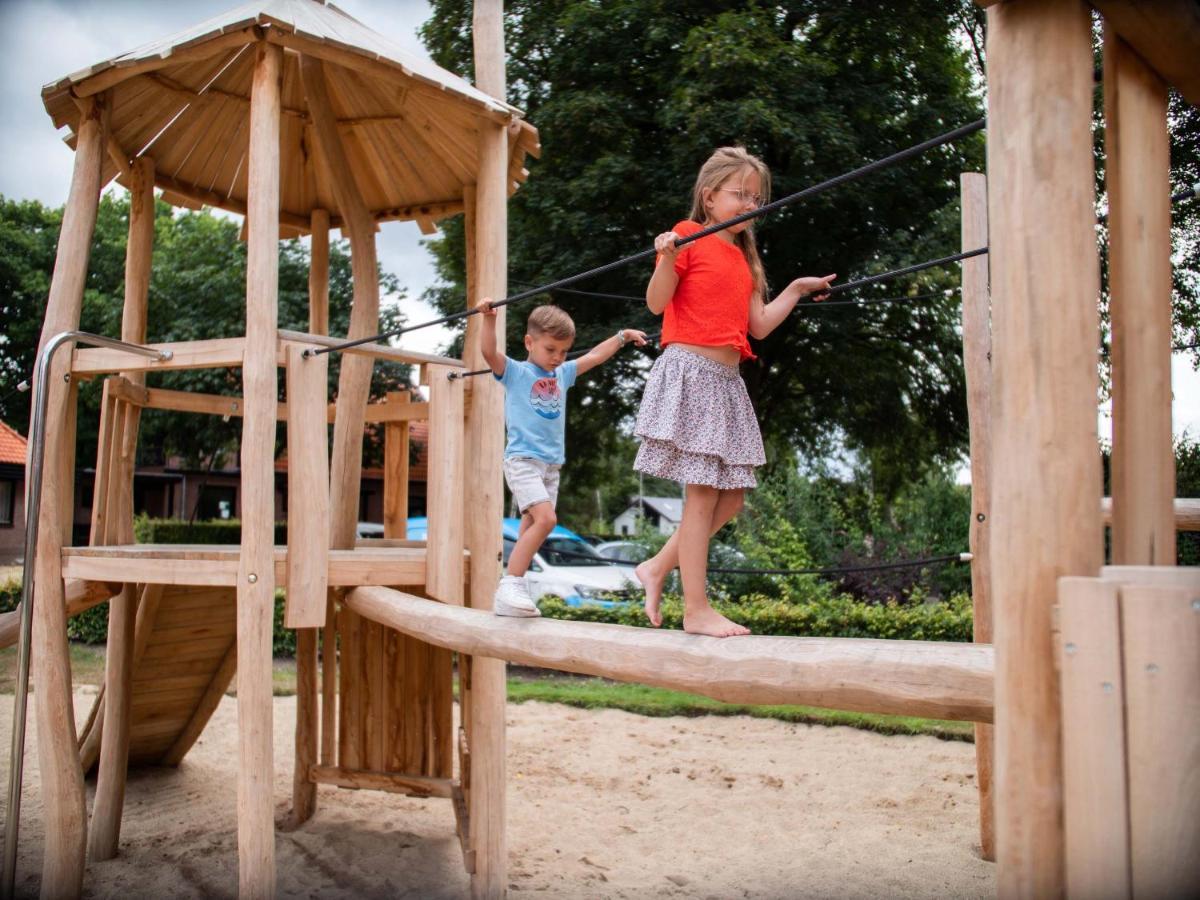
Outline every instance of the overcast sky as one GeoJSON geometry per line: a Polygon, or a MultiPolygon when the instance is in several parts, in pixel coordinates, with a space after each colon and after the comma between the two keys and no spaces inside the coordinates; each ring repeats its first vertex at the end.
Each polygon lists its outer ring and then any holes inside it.
{"type": "MultiPolygon", "coordinates": [[[[235,6],[231,0],[17,0],[0,0],[0,156],[7,164],[0,168],[0,195],[21,199],[36,199],[53,206],[61,205],[67,196],[73,155],[56,133],[39,97],[41,86],[77,70],[225,12],[235,6]]],[[[416,223],[385,223],[379,235],[380,260],[386,269],[398,275],[410,297],[401,304],[411,323],[434,317],[430,307],[416,299],[436,280],[429,252],[422,246],[416,223]]],[[[431,13],[426,0],[337,0],[340,8],[417,54],[427,55],[415,32],[431,13]]],[[[1200,437],[1200,378],[1185,355],[1177,353],[1173,364],[1175,432],[1200,437]]],[[[437,326],[407,335],[404,343],[413,350],[436,351],[449,340],[449,332],[437,326]]],[[[1100,412],[1101,436],[1111,436],[1111,421],[1100,412]]]]}

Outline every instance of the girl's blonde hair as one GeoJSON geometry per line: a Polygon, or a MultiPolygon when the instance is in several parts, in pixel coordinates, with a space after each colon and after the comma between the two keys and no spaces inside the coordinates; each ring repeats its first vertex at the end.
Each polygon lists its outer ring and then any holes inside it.
{"type": "MultiPolygon", "coordinates": [[[[693,193],[693,203],[689,218],[701,224],[710,224],[704,205],[704,189],[715,191],[729,178],[750,169],[759,176],[763,203],[770,202],[770,171],[763,162],[740,146],[719,147],[703,165],[697,177],[693,193]]],[[[734,235],[734,242],[743,251],[752,275],[755,294],[765,301],[767,288],[764,268],[757,249],[754,228],[755,223],[752,219],[745,229],[734,235]]]]}

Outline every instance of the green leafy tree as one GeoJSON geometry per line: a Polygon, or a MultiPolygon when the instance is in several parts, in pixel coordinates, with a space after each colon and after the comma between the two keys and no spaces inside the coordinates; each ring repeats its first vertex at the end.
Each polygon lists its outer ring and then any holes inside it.
{"type": "MultiPolygon", "coordinates": [[[[245,327],[246,252],[236,222],[208,211],[179,213],[160,201],[156,208],[154,249],[148,306],[148,341],[186,341],[242,335],[245,327]]],[[[0,417],[24,434],[28,426],[31,395],[14,391],[17,383],[31,374],[44,315],[62,212],[36,202],[0,199],[0,313],[5,319],[5,339],[0,345],[0,417]]],[[[124,269],[129,210],[128,197],[110,192],[101,197],[81,315],[81,329],[119,337],[124,291],[124,269]]],[[[138,452],[144,462],[159,462],[166,456],[181,456],[189,465],[235,461],[241,430],[240,420],[149,410],[142,420],[138,452]]],[[[280,243],[279,280],[279,327],[306,332],[308,328],[308,252],[298,240],[280,243]]],[[[150,386],[228,395],[241,393],[240,370],[204,369],[151,375],[150,386]]],[[[350,259],[346,242],[333,242],[330,255],[330,325],[332,334],[346,333],[353,292],[350,259]]],[[[100,381],[81,388],[77,461],[87,467],[95,457],[100,381]]],[[[395,276],[381,272],[381,329],[392,329],[404,324],[397,305],[404,292],[395,276]]],[[[408,384],[408,368],[381,364],[373,374],[372,393],[376,396],[408,384]]],[[[330,387],[335,392],[340,357],[331,357],[330,387]]]]}
{"type": "MultiPolygon", "coordinates": [[[[981,107],[972,90],[968,53],[957,39],[954,11],[939,2],[919,2],[903,6],[805,2],[782,5],[711,0],[682,4],[632,0],[601,4],[571,0],[506,4],[510,97],[539,128],[544,152],[510,206],[510,284],[543,283],[650,247],[653,237],[687,214],[694,175],[715,146],[739,142],[764,159],[774,174],[774,194],[779,197],[979,117],[981,107]]],[[[836,441],[847,444],[869,460],[880,488],[892,492],[925,466],[958,457],[967,435],[956,296],[938,300],[802,311],[755,348],[759,358],[742,368],[774,459],[790,459],[794,446],[818,455],[836,441]]],[[[844,281],[958,250],[957,175],[982,166],[982,138],[976,137],[769,216],[759,231],[769,282],[777,291],[798,275],[837,271],[844,281]]],[[[571,396],[562,509],[582,508],[606,469],[593,458],[620,453],[623,467],[633,462],[631,445],[616,435],[635,413],[648,360],[628,351],[580,381],[571,396]]],[[[576,317],[582,347],[609,335],[619,325],[660,328],[643,305],[560,293],[553,297],[576,317]]],[[[470,5],[437,0],[423,35],[437,62],[470,78],[470,5]]],[[[452,221],[433,245],[446,286],[433,296],[446,311],[462,308],[462,224],[452,221]]],[[[651,269],[645,264],[614,271],[577,288],[640,297],[651,269]]],[[[955,286],[958,271],[932,271],[862,296],[920,293],[955,286]]],[[[510,346],[518,346],[528,305],[510,308],[510,346]]]]}

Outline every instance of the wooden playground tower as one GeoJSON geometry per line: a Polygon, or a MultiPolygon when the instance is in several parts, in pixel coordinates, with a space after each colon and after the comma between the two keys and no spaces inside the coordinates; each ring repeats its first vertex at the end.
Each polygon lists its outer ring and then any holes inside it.
{"type": "Polygon", "coordinates": [[[374,234],[380,221],[466,215],[469,298],[506,295],[506,198],[524,178],[523,155],[538,152],[536,131],[506,104],[500,2],[475,2],[476,87],[416,60],[320,0],[265,0],[48,86],[44,100],[56,124],[72,126],[76,160],[41,343],[77,327],[99,192],[114,177],[132,191],[123,341],[144,343],[155,186],[172,204],[216,206],[244,214],[248,255],[245,336],[154,347],[172,356],[153,359],[113,349],[79,349],[56,356],[47,394],[45,477],[36,557],[35,698],[47,839],[40,887],[44,897],[79,895],[86,864],[116,853],[128,762],[177,763],[197,738],[236,671],[239,732],[238,831],[240,894],[265,898],[275,892],[270,631],[275,587],[287,587],[286,625],[298,629],[298,700],[293,825],[314,815],[318,783],[448,798],[453,804],[475,896],[505,893],[505,659],[687,689],[738,702],[797,703],[978,721],[984,851],[992,849],[991,726],[996,721],[994,841],[1001,895],[1090,895],[1097,872],[1135,896],[1186,879],[1199,856],[1197,793],[1179,789],[1199,768],[1200,577],[1175,567],[1169,376],[1170,284],[1166,82],[1197,102],[1200,23],[1188,4],[1094,3],[1104,13],[1114,345],[1114,563],[1104,570],[1096,428],[1097,286],[1090,120],[1093,88],[1089,8],[1075,0],[1014,0],[989,7],[989,188],[978,175],[964,178],[964,244],[990,243],[990,261],[965,264],[966,335],[975,463],[976,644],[765,638],[725,640],[579,623],[497,620],[489,613],[500,555],[502,413],[496,384],[447,378],[456,367],[480,367],[479,332],[470,324],[462,362],[369,343],[342,356],[330,456],[326,359],[303,351],[328,343],[328,229],[339,226],[351,241],[355,287],[349,339],[379,331],[374,234]],[[243,416],[241,548],[144,546],[131,543],[132,466],[142,408],[243,416]],[[67,547],[77,382],[105,375],[91,547],[67,547]],[[81,736],[74,729],[65,617],[111,597],[107,683],[81,736]],[[363,423],[389,423],[388,538],[355,542],[363,423]],[[276,319],[278,239],[312,234],[310,334],[280,332],[276,319]],[[403,424],[419,417],[430,421],[429,532],[425,542],[403,540],[403,424]],[[153,371],[202,367],[242,368],[241,398],[169,393],[146,385],[153,371]],[[367,404],[374,359],[421,363],[430,401],[367,404]],[[289,545],[272,547],[274,428],[287,419],[289,545]],[[458,652],[463,727],[451,728],[451,652],[458,652]],[[99,763],[94,809],[88,822],[83,773],[99,763]],[[1145,758],[1147,746],[1172,758],[1165,776],[1145,758]],[[277,403],[277,368],[286,368],[286,404],[277,403]]]}

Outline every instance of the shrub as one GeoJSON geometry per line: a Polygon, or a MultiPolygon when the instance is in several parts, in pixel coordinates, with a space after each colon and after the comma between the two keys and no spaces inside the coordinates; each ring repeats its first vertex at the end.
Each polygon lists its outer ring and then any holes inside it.
{"type": "MultiPolygon", "coordinates": [[[[936,604],[862,603],[847,595],[796,603],[762,595],[743,596],[738,602],[714,601],[717,611],[760,635],[844,637],[968,642],[972,640],[972,603],[969,596],[960,593],[936,604]]],[[[642,607],[635,605],[607,609],[594,606],[568,607],[558,598],[546,597],[539,603],[543,616],[557,619],[642,626],[647,624],[642,607]]],[[[682,629],[682,601],[677,595],[665,595],[662,608],[664,628],[682,629]]]]}

